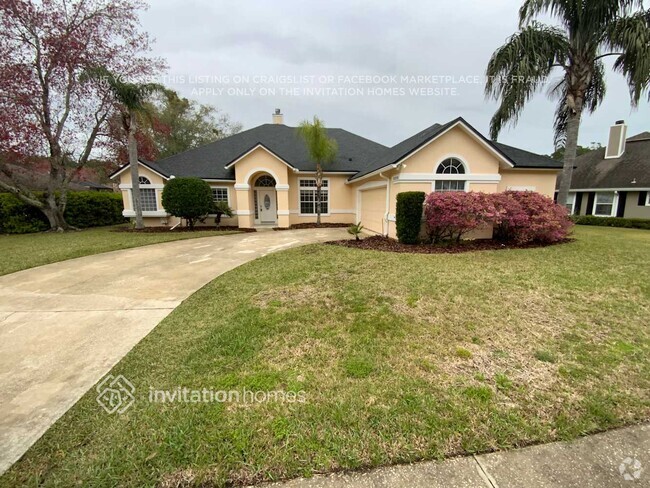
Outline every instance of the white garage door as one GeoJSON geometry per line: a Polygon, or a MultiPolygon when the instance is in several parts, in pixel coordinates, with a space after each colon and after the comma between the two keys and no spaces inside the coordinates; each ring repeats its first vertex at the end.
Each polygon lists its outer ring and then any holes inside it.
{"type": "Polygon", "coordinates": [[[381,234],[383,233],[383,223],[386,205],[386,187],[379,188],[362,191],[360,201],[360,219],[365,229],[381,234]]]}

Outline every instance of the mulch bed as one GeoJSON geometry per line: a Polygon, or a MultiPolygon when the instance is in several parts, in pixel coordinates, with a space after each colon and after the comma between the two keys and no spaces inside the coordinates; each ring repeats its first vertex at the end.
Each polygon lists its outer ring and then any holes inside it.
{"type": "Polygon", "coordinates": [[[288,228],[273,228],[278,231],[285,230],[310,229],[317,228],[345,228],[350,227],[351,224],[341,223],[321,223],[319,226],[315,223],[302,223],[300,224],[296,224],[292,225],[288,228]]]}
{"type": "Polygon", "coordinates": [[[409,245],[400,243],[396,240],[383,236],[371,236],[358,241],[351,239],[338,240],[325,242],[327,244],[334,245],[365,250],[371,250],[400,253],[443,254],[452,254],[475,251],[492,250],[517,249],[535,248],[571,242],[575,239],[566,239],[557,243],[552,244],[540,243],[529,243],[525,244],[505,243],[488,239],[466,240],[459,243],[452,243],[434,246],[425,244],[409,245]]]}
{"type": "Polygon", "coordinates": [[[184,226],[179,226],[172,230],[170,227],[160,226],[154,227],[146,227],[143,229],[135,229],[131,227],[121,227],[114,230],[114,232],[123,232],[146,233],[164,233],[175,232],[173,233],[184,232],[213,231],[216,232],[228,231],[251,232],[256,232],[256,229],[252,228],[241,228],[234,226],[220,226],[219,228],[213,227],[205,227],[197,226],[192,230],[184,226]]]}

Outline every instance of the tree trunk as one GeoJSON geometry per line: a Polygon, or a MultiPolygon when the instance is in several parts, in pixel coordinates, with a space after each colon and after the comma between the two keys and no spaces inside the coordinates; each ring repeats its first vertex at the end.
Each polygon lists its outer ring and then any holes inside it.
{"type": "Polygon", "coordinates": [[[138,153],[136,137],[136,132],[137,128],[136,121],[136,114],[132,111],[129,115],[128,140],[128,149],[132,189],[132,203],[135,214],[135,229],[143,229],[144,227],[142,212],[142,206],[139,182],[139,172],[138,153]]]}
{"type": "Polygon", "coordinates": [[[582,108],[575,111],[570,111],[567,122],[566,137],[563,167],[557,201],[559,205],[565,206],[568,198],[568,194],[571,186],[572,175],[577,153],[577,147],[579,130],[581,119],[582,108]]]}
{"type": "Polygon", "coordinates": [[[322,168],[321,164],[317,161],[316,172],[316,207],[317,219],[316,223],[319,227],[321,224],[321,208],[322,194],[321,190],[323,181],[322,168]]]}

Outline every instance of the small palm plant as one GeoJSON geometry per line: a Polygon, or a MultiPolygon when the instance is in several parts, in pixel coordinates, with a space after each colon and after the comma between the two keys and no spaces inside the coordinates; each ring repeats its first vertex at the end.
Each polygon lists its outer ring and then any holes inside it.
{"type": "Polygon", "coordinates": [[[234,213],[233,209],[229,206],[227,202],[223,201],[219,201],[214,204],[214,213],[216,214],[215,219],[216,228],[220,227],[221,221],[224,215],[229,218],[233,217],[234,213]]]}
{"type": "Polygon", "coordinates": [[[138,163],[138,152],[136,136],[137,130],[137,118],[138,114],[149,116],[146,100],[155,93],[165,92],[165,87],[155,83],[129,83],[121,80],[103,66],[97,66],[87,70],[82,74],[81,81],[93,80],[97,82],[107,84],[113,95],[115,103],[120,114],[123,128],[128,137],[128,150],[132,187],[131,191],[135,216],[135,225],[136,229],[144,228],[140,193],[138,163]]]}
{"type": "Polygon", "coordinates": [[[323,165],[334,162],[337,156],[338,150],[338,146],[336,141],[329,137],[323,121],[314,116],[313,122],[305,121],[301,122],[297,131],[304,141],[309,155],[316,164],[316,203],[317,225],[321,225],[321,210],[322,196],[323,174],[323,165]]]}
{"type": "Polygon", "coordinates": [[[360,221],[359,223],[351,225],[347,230],[348,233],[354,236],[356,241],[360,241],[360,237],[359,237],[362,232],[364,228],[360,221]]]}

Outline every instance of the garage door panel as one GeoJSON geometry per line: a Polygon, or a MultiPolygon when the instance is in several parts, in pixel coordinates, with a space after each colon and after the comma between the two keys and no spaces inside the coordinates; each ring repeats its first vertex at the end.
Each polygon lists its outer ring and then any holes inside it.
{"type": "Polygon", "coordinates": [[[367,230],[381,234],[383,231],[383,222],[385,214],[386,198],[386,188],[384,187],[368,190],[361,192],[360,212],[361,222],[367,230]]]}

